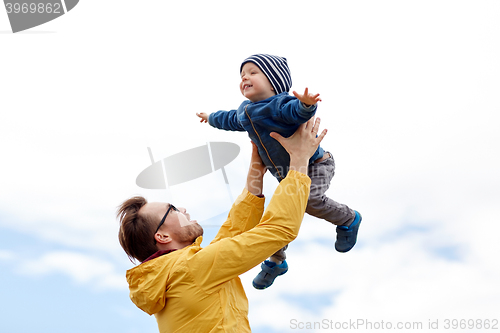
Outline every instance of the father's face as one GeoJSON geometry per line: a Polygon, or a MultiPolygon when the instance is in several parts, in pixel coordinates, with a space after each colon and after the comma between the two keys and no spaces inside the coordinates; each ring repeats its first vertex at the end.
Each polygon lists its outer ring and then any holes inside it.
{"type": "MultiPolygon", "coordinates": [[[[183,243],[190,243],[194,242],[196,238],[203,235],[203,228],[198,224],[196,220],[191,220],[189,215],[184,207],[178,207],[177,210],[171,208],[164,222],[159,231],[164,231],[170,234],[170,236],[178,242],[183,243]]],[[[146,204],[145,208],[158,217],[158,225],[169,208],[171,204],[154,202],[146,204]]]]}

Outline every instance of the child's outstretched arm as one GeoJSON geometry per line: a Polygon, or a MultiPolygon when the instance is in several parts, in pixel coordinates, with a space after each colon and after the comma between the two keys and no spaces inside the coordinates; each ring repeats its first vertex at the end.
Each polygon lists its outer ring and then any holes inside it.
{"type": "Polygon", "coordinates": [[[278,107],[278,116],[283,123],[292,125],[305,123],[307,121],[313,116],[315,115],[317,108],[317,102],[322,101],[318,94],[313,94],[309,93],[308,88],[305,88],[304,94],[300,94],[295,91],[293,93],[296,99],[286,99],[284,103],[280,104],[278,107]]]}
{"type": "Polygon", "coordinates": [[[237,118],[236,110],[229,111],[218,111],[214,113],[210,114],[205,113],[201,112],[196,114],[200,119],[201,117],[200,123],[207,123],[212,126],[220,129],[232,131],[245,131],[244,129],[238,121],[237,118]]]}
{"type": "Polygon", "coordinates": [[[303,95],[299,94],[295,91],[293,91],[294,96],[307,106],[311,106],[317,103],[318,102],[323,101],[319,97],[320,94],[319,93],[314,95],[309,93],[308,90],[308,88],[306,87],[303,95]]]}
{"type": "Polygon", "coordinates": [[[197,116],[201,118],[200,122],[203,123],[207,123],[208,121],[208,117],[210,116],[206,113],[196,113],[197,116]]]}

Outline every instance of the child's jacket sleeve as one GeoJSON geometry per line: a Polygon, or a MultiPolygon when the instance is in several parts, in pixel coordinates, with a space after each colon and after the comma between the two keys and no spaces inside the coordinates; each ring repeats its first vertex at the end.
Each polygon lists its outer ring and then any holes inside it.
{"type": "Polygon", "coordinates": [[[281,122],[292,125],[297,124],[301,124],[307,122],[315,113],[317,108],[317,104],[307,107],[298,99],[293,99],[289,100],[283,99],[277,104],[276,116],[281,122]]]}
{"type": "Polygon", "coordinates": [[[210,114],[208,119],[208,123],[212,126],[221,129],[231,131],[246,131],[243,127],[239,122],[237,118],[237,110],[232,110],[230,111],[218,111],[210,114]]]}

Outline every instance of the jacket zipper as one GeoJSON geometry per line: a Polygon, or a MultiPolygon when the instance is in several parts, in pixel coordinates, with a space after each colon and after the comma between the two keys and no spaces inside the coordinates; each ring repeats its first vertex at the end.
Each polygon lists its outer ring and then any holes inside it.
{"type": "Polygon", "coordinates": [[[250,117],[247,111],[248,104],[245,107],[245,112],[247,116],[251,123],[253,129],[258,138],[268,157],[271,162],[275,168],[281,180],[283,180],[284,179],[281,174],[278,168],[277,168],[269,154],[268,150],[267,150],[262,141],[259,134],[258,134],[250,117]]]}

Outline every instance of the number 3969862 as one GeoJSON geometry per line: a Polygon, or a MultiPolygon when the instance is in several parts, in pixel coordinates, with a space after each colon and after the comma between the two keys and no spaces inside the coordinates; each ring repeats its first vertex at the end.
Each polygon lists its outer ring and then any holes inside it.
{"type": "Polygon", "coordinates": [[[62,7],[61,9],[61,3],[4,3],[8,14],[14,13],[18,14],[19,13],[25,14],[32,13],[30,14],[40,13],[38,14],[46,13],[50,14],[52,13],[57,14],[61,14],[62,7]]]}

